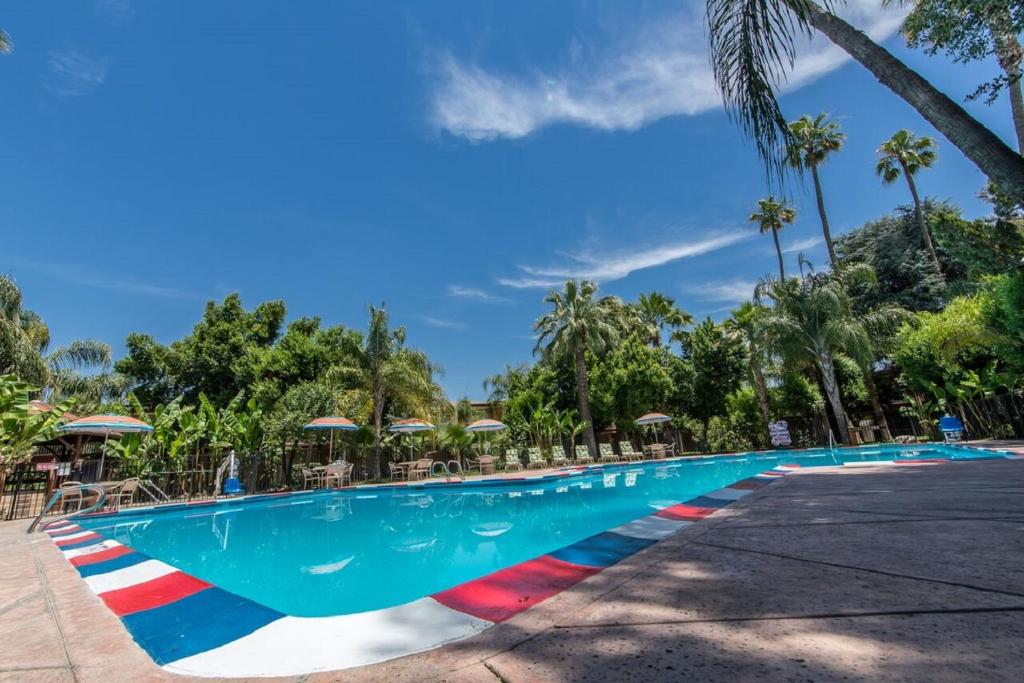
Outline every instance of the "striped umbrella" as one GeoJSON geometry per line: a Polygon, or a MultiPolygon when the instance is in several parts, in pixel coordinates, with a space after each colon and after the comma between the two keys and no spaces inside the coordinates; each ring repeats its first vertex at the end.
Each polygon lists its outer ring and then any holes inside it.
{"type": "MultiPolygon", "coordinates": [[[[507,425],[497,420],[489,419],[481,419],[471,423],[466,427],[466,431],[472,433],[484,433],[500,431],[507,429],[507,425]]],[[[485,451],[487,442],[485,439],[485,451]]]]}
{"type": "MultiPolygon", "coordinates": [[[[388,432],[409,434],[434,430],[435,426],[431,423],[417,418],[405,419],[395,421],[388,429],[388,432]]],[[[412,458],[413,450],[413,446],[410,438],[410,459],[412,458]]]]}
{"type": "Polygon", "coordinates": [[[671,421],[672,417],[661,413],[653,412],[644,415],[634,421],[637,426],[654,426],[655,438],[657,438],[657,425],[663,423],[671,421]]]}
{"type": "Polygon", "coordinates": [[[106,445],[111,433],[118,433],[116,434],[150,432],[154,430],[152,426],[138,419],[128,416],[104,414],[79,418],[59,427],[61,431],[71,433],[103,434],[105,438],[103,448],[101,452],[101,459],[97,476],[97,480],[101,480],[104,467],[106,445]]]}
{"type": "Polygon", "coordinates": [[[349,431],[353,431],[359,429],[357,425],[347,418],[330,416],[315,419],[303,427],[304,430],[315,431],[330,431],[329,452],[329,460],[333,460],[333,435],[336,430],[349,431]]]}

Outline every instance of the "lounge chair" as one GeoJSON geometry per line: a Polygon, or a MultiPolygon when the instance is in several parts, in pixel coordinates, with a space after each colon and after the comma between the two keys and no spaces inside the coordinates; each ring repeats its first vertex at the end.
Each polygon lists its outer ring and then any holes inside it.
{"type": "Polygon", "coordinates": [[[575,448],[575,462],[578,464],[584,464],[593,463],[593,459],[590,454],[589,449],[586,445],[577,445],[575,448]]]}
{"type": "Polygon", "coordinates": [[[571,461],[567,456],[562,445],[556,445],[552,447],[552,460],[551,464],[556,467],[561,466],[569,465],[571,461]]]}
{"type": "Polygon", "coordinates": [[[504,458],[504,470],[507,472],[514,472],[522,471],[523,467],[520,458],[518,450],[510,448],[506,450],[504,458]]]}
{"type": "Polygon", "coordinates": [[[123,481],[107,495],[107,500],[115,509],[119,509],[123,505],[130,505],[133,501],[134,495],[139,486],[139,478],[130,478],[123,481]]]}
{"type": "Polygon", "coordinates": [[[939,420],[939,429],[943,434],[945,443],[954,443],[959,442],[963,439],[964,426],[961,420],[955,416],[945,415],[939,420]]]}
{"type": "Polygon", "coordinates": [[[621,456],[628,461],[642,461],[644,457],[643,453],[635,451],[630,441],[620,441],[619,444],[621,456]]]}
{"type": "Polygon", "coordinates": [[[398,481],[405,480],[406,476],[405,468],[394,462],[389,462],[389,473],[391,481],[400,480],[398,481]]]}
{"type": "Polygon", "coordinates": [[[610,443],[601,443],[599,446],[599,458],[601,463],[614,462],[619,462],[619,456],[615,454],[610,443]]]}
{"type": "Polygon", "coordinates": [[[537,468],[542,469],[548,467],[548,463],[544,457],[539,447],[530,447],[527,449],[528,461],[527,466],[531,469],[537,468]]]}

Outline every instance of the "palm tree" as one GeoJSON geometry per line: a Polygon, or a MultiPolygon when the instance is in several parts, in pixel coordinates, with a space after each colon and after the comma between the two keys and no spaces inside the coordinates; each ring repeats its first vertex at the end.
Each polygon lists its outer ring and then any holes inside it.
{"type": "Polygon", "coordinates": [[[390,328],[387,311],[383,305],[379,307],[369,306],[370,319],[367,334],[358,347],[350,350],[350,358],[346,363],[330,369],[327,374],[328,382],[344,381],[352,388],[361,388],[368,392],[371,398],[374,439],[373,475],[378,479],[382,470],[382,454],[381,445],[385,408],[389,402],[399,402],[426,413],[436,398],[436,386],[433,381],[434,368],[424,353],[405,346],[406,333],[404,327],[390,328]]]}
{"type": "MultiPolygon", "coordinates": [[[[873,354],[870,330],[882,328],[893,323],[895,315],[891,308],[857,314],[854,310],[852,301],[841,278],[828,272],[787,280],[767,280],[760,282],[755,292],[755,300],[767,299],[771,304],[761,322],[767,336],[776,351],[790,364],[810,366],[820,373],[822,384],[836,420],[843,443],[850,443],[848,419],[843,405],[835,367],[835,355],[841,353],[850,356],[864,367],[873,354]]],[[[865,272],[859,274],[866,278],[869,268],[865,267],[850,267],[844,277],[848,280],[855,277],[854,269],[865,272]]]]}
{"type": "Polygon", "coordinates": [[[780,272],[780,278],[785,279],[783,256],[777,232],[782,229],[785,224],[791,224],[795,219],[796,215],[795,210],[787,206],[784,201],[777,201],[773,196],[758,201],[759,211],[752,213],[749,217],[748,221],[758,225],[761,234],[771,231],[777,253],[780,272]]]}
{"type": "Polygon", "coordinates": [[[915,217],[922,235],[923,240],[930,254],[937,271],[941,278],[942,270],[924,215],[914,179],[914,175],[921,169],[930,168],[936,160],[936,145],[934,140],[927,136],[919,138],[906,129],[898,131],[878,148],[879,159],[875,171],[885,184],[890,184],[896,181],[901,175],[906,179],[914,204],[915,217]]]}
{"type": "Polygon", "coordinates": [[[2,29],[0,29],[0,54],[10,54],[13,50],[13,44],[8,34],[2,29]]]}
{"type": "Polygon", "coordinates": [[[955,102],[865,34],[812,0],[706,0],[711,56],[714,74],[727,108],[735,113],[745,131],[753,137],[770,170],[781,169],[788,132],[775,92],[794,62],[796,41],[812,28],[822,33],[870,71],[879,81],[912,106],[982,171],[1019,202],[1024,202],[1024,158],[955,102]]]}
{"type": "Polygon", "coordinates": [[[545,297],[545,303],[551,304],[552,310],[539,318],[533,328],[539,333],[535,353],[542,352],[547,358],[569,354],[573,359],[576,377],[578,408],[581,421],[587,424],[584,434],[591,457],[597,458],[598,451],[589,402],[589,386],[586,352],[602,355],[619,337],[616,321],[617,315],[622,306],[621,301],[614,297],[594,298],[597,288],[595,282],[568,280],[562,292],[552,291],[545,297]]]}
{"type": "Polygon", "coordinates": [[[723,323],[730,332],[741,339],[746,343],[753,383],[766,430],[771,419],[767,388],[761,362],[764,344],[764,337],[760,320],[764,309],[746,300],[736,309],[732,311],[732,316],[723,323]]]}
{"type": "Polygon", "coordinates": [[[652,292],[648,294],[640,294],[638,303],[634,307],[638,321],[642,327],[646,338],[654,347],[660,346],[662,341],[662,332],[667,327],[671,332],[693,322],[693,318],[689,313],[676,307],[674,299],[658,292],[652,292]]]}
{"type": "Polygon", "coordinates": [[[825,112],[812,119],[807,115],[789,124],[790,142],[787,148],[787,160],[794,168],[810,170],[813,181],[823,233],[833,271],[839,268],[833,244],[818,171],[818,167],[826,160],[831,153],[841,149],[846,136],[841,132],[837,123],[829,119],[825,112]]]}

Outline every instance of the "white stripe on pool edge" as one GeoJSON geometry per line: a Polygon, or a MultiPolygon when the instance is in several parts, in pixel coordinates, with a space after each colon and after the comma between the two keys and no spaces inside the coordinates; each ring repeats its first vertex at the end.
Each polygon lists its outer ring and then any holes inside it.
{"type": "Polygon", "coordinates": [[[54,538],[55,543],[62,543],[67,541],[84,537],[93,534],[94,532],[87,530],[83,530],[56,538],[54,538]]]}
{"type": "Polygon", "coordinates": [[[283,617],[239,639],[214,649],[167,664],[162,668],[173,673],[204,677],[267,677],[297,675],[363,666],[432,649],[473,635],[491,626],[490,622],[448,608],[427,596],[403,605],[369,612],[327,617],[283,617]]]}
{"type": "Polygon", "coordinates": [[[123,545],[115,541],[109,540],[103,540],[93,545],[69,550],[62,550],[63,555],[69,560],[80,556],[87,555],[123,545]]]}
{"type": "Polygon", "coordinates": [[[71,524],[58,527],[48,527],[45,531],[48,535],[53,536],[56,534],[73,530],[74,529],[82,529],[78,525],[71,524]]]}
{"type": "Polygon", "coordinates": [[[609,530],[619,534],[636,538],[651,540],[660,540],[673,534],[692,523],[682,520],[674,520],[662,518],[655,515],[650,515],[609,530]]]}
{"type": "Polygon", "coordinates": [[[129,587],[155,579],[179,571],[173,567],[157,560],[147,560],[141,563],[106,573],[85,577],[85,581],[96,594],[100,594],[129,587]]]}

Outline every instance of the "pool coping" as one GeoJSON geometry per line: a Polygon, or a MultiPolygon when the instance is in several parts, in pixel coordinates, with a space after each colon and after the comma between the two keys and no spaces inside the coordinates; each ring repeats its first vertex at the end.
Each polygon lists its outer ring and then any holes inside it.
{"type": "MultiPolygon", "coordinates": [[[[402,605],[364,613],[325,617],[296,617],[283,614],[248,599],[229,593],[69,521],[49,527],[46,531],[61,552],[150,657],[166,671],[202,677],[263,677],[296,675],[358,667],[430,650],[480,633],[708,517],[732,503],[790,473],[794,466],[782,466],[655,512],[541,556],[402,605]]],[[[874,461],[866,464],[929,464],[950,459],[929,459],[913,461],[874,461]]],[[[636,463],[615,463],[577,469],[580,473],[597,469],[616,469],[636,463]]],[[[533,481],[567,477],[572,471],[524,478],[533,481]]],[[[249,501],[286,495],[246,496],[249,501]]],[[[1005,451],[991,458],[1019,457],[1005,451]]]]}

